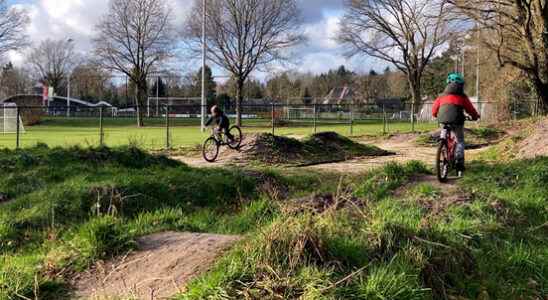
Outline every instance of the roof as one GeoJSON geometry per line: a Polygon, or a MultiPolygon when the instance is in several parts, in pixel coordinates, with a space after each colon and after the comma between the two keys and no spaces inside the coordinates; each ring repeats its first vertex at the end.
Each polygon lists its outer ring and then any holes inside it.
{"type": "MultiPolygon", "coordinates": [[[[87,101],[76,99],[71,97],[70,99],[70,103],[71,102],[77,103],[88,107],[97,107],[102,106],[113,107],[113,105],[105,101],[100,101],[97,103],[92,103],[87,101]]],[[[67,101],[67,97],[63,97],[55,96],[52,98],[55,100],[60,100],[67,101]]]]}
{"type": "Polygon", "coordinates": [[[353,100],[354,93],[352,89],[346,85],[342,87],[337,87],[332,89],[327,96],[324,97],[323,105],[324,104],[341,104],[349,102],[353,100]]]}

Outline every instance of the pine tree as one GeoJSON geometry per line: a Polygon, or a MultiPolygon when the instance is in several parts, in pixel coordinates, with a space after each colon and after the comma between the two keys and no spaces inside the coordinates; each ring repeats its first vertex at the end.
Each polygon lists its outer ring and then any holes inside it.
{"type": "MultiPolygon", "coordinates": [[[[209,104],[210,103],[214,102],[216,95],[216,91],[217,85],[214,79],[212,71],[210,67],[206,65],[205,68],[205,84],[206,98],[209,104]]],[[[192,83],[192,97],[200,97],[202,88],[202,68],[200,68],[193,78],[192,83]]]]}

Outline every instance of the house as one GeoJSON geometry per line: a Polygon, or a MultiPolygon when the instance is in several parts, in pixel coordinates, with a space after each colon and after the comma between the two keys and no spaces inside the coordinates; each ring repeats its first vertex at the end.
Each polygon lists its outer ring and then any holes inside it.
{"type": "Polygon", "coordinates": [[[67,115],[67,108],[70,108],[70,112],[69,115],[86,116],[90,116],[97,115],[100,107],[104,108],[106,111],[114,113],[118,109],[111,104],[105,101],[101,101],[94,103],[73,98],[69,99],[65,97],[53,96],[55,97],[50,97],[48,104],[48,111],[49,115],[67,115]]]}

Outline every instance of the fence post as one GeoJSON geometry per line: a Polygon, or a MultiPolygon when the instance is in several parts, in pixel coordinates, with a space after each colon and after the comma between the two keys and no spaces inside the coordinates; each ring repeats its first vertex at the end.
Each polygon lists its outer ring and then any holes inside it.
{"type": "Polygon", "coordinates": [[[170,109],[169,104],[167,105],[166,106],[165,124],[166,126],[166,150],[169,150],[170,148],[170,124],[169,115],[170,109]]]}
{"type": "Polygon", "coordinates": [[[19,106],[16,106],[16,149],[19,149],[20,147],[20,113],[19,106]]]}
{"type": "Polygon", "coordinates": [[[271,102],[271,125],[272,135],[275,135],[275,106],[273,102],[271,102]]]}
{"type": "Polygon", "coordinates": [[[383,135],[386,135],[387,131],[387,126],[386,121],[387,121],[385,108],[385,104],[383,103],[382,109],[383,117],[383,135]]]}
{"type": "Polygon", "coordinates": [[[315,101],[313,108],[314,117],[313,118],[314,134],[318,133],[317,132],[317,105],[315,101]]]}
{"type": "Polygon", "coordinates": [[[350,136],[354,135],[353,134],[353,107],[354,106],[350,105],[350,136]]]}
{"type": "Polygon", "coordinates": [[[100,106],[99,111],[99,145],[102,146],[104,145],[104,139],[103,122],[103,108],[104,107],[100,106]]]}
{"type": "Polygon", "coordinates": [[[414,109],[415,107],[414,100],[411,105],[411,131],[414,132],[415,132],[415,122],[414,109]]]}

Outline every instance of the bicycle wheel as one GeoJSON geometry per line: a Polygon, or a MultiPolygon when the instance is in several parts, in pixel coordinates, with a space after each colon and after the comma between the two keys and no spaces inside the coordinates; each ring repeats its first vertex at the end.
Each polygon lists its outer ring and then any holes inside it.
{"type": "Polygon", "coordinates": [[[436,164],[435,166],[438,180],[443,183],[447,182],[450,166],[450,164],[448,158],[448,150],[447,145],[445,141],[442,141],[439,146],[438,149],[436,157],[436,164]]]}
{"type": "Polygon", "coordinates": [[[229,133],[233,136],[233,140],[228,143],[228,146],[232,149],[237,149],[241,146],[242,138],[242,134],[241,129],[237,126],[233,126],[229,129],[229,133]]]}
{"type": "Polygon", "coordinates": [[[203,157],[207,162],[213,162],[216,160],[219,153],[219,149],[220,145],[214,137],[209,137],[204,143],[202,147],[202,151],[203,157]]]}

